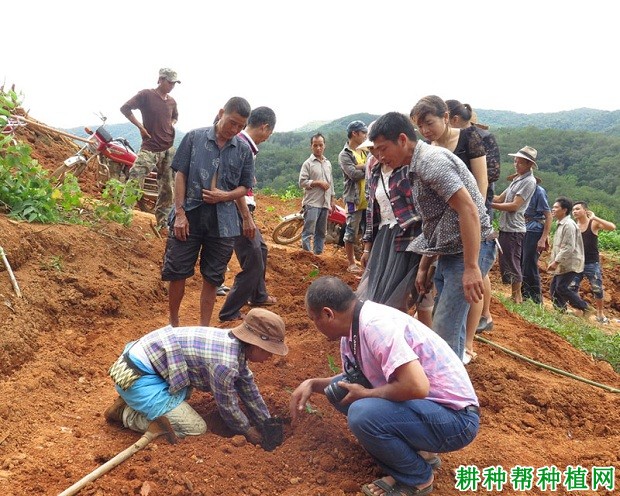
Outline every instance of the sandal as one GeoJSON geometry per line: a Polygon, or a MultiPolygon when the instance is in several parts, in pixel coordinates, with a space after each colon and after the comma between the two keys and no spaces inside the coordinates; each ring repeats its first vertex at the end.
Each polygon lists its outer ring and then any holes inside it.
{"type": "Polygon", "coordinates": [[[463,365],[467,365],[476,359],[478,355],[475,351],[471,350],[465,349],[463,360],[463,365]]]}
{"type": "Polygon", "coordinates": [[[348,272],[353,273],[357,273],[362,272],[362,270],[359,266],[355,264],[351,264],[347,269],[348,272]]]}
{"type": "Polygon", "coordinates": [[[485,332],[489,332],[493,329],[494,323],[493,325],[493,320],[488,321],[486,317],[481,317],[478,325],[475,332],[478,334],[485,332]]]}
{"type": "Polygon", "coordinates": [[[433,471],[434,471],[438,470],[441,466],[441,460],[439,456],[434,456],[434,457],[427,459],[426,460],[426,461],[431,467],[433,471]]]}
{"type": "MultiPolygon", "coordinates": [[[[388,484],[384,479],[378,479],[370,483],[385,492],[380,496],[420,496],[430,494],[433,490],[433,485],[432,483],[428,486],[421,489],[413,486],[407,486],[399,482],[397,482],[393,485],[388,484]]],[[[376,496],[370,488],[370,484],[366,484],[361,488],[363,494],[367,496],[376,496]]]]}

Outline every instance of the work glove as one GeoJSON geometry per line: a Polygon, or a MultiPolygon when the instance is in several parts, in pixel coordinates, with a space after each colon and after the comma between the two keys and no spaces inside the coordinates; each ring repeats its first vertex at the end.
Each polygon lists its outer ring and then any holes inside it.
{"type": "Polygon", "coordinates": [[[257,427],[261,433],[262,437],[260,444],[263,449],[267,451],[272,451],[283,442],[283,420],[277,417],[274,417],[266,419],[257,426],[257,427]]]}

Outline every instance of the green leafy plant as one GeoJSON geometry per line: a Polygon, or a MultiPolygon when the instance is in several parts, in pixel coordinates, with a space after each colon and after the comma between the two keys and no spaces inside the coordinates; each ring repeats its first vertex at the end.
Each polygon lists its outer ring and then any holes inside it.
{"type": "Polygon", "coordinates": [[[14,144],[10,143],[5,147],[3,155],[0,159],[0,202],[8,210],[11,217],[25,220],[29,222],[57,222],[60,217],[56,204],[52,196],[52,186],[47,178],[47,174],[36,161],[30,157],[31,148],[20,143],[14,144]]]}
{"type": "Polygon", "coordinates": [[[613,252],[616,253],[620,253],[620,231],[604,231],[600,230],[598,234],[599,248],[600,250],[613,252]]]}
{"type": "Polygon", "coordinates": [[[285,190],[279,194],[281,200],[288,200],[295,199],[303,197],[303,191],[295,184],[289,184],[285,190]]]}
{"type": "Polygon", "coordinates": [[[313,267],[304,279],[304,280],[317,278],[320,273],[320,270],[318,266],[314,264],[312,264],[313,267]]]}
{"type": "MultiPolygon", "coordinates": [[[[68,213],[73,211],[81,203],[81,192],[75,178],[69,179],[55,191],[48,177],[48,172],[41,167],[31,156],[31,148],[15,139],[11,132],[0,140],[0,206],[9,213],[11,217],[25,220],[29,222],[52,223],[66,220],[68,213]]],[[[0,91],[0,129],[4,129],[11,121],[17,119],[13,115],[21,101],[21,96],[12,90],[8,92],[0,91]]]]}
{"type": "Polygon", "coordinates": [[[141,197],[142,193],[136,180],[130,180],[124,183],[114,179],[110,179],[107,183],[102,193],[102,201],[95,206],[95,215],[99,218],[119,223],[123,225],[129,225],[133,217],[133,208],[141,197]]]}
{"type": "Polygon", "coordinates": [[[47,263],[41,261],[41,268],[45,270],[54,270],[58,272],[62,272],[64,268],[64,263],[62,257],[58,255],[53,255],[47,263]]]}

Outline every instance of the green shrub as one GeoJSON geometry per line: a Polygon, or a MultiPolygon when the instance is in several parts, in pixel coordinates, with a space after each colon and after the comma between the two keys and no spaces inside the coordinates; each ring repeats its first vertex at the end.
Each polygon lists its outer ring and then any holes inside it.
{"type": "Polygon", "coordinates": [[[598,232],[599,249],[602,251],[606,251],[620,253],[620,232],[616,230],[617,231],[602,231],[602,230],[598,232]]]}
{"type": "MultiPolygon", "coordinates": [[[[55,188],[49,178],[49,173],[38,164],[31,156],[31,148],[15,139],[11,132],[0,136],[0,209],[4,210],[12,217],[30,222],[49,223],[65,222],[74,223],[86,223],[93,218],[82,207],[83,196],[76,177],[70,173],[66,175],[62,184],[55,188]]],[[[94,209],[95,218],[103,219],[128,225],[132,218],[132,209],[142,194],[135,180],[124,184],[112,179],[106,186],[102,194],[102,201],[94,209]]],[[[0,90],[0,130],[4,129],[21,101],[21,96],[11,90],[7,92],[0,90]]]]}
{"type": "Polygon", "coordinates": [[[289,200],[303,197],[303,190],[299,188],[297,184],[289,184],[284,191],[280,193],[280,199],[285,200],[289,200]]]}
{"type": "Polygon", "coordinates": [[[141,197],[142,193],[137,180],[130,180],[124,183],[114,179],[110,179],[106,184],[102,193],[102,201],[95,206],[95,215],[99,218],[119,223],[123,225],[129,225],[133,217],[133,208],[141,197]]]}

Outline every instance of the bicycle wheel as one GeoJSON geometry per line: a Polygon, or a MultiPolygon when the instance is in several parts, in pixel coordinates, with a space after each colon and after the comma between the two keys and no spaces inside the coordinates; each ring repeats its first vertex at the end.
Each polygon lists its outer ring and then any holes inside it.
{"type": "Polygon", "coordinates": [[[287,220],[279,224],[273,231],[272,238],[275,243],[286,245],[293,243],[300,240],[302,234],[304,222],[302,217],[295,217],[295,218],[287,220]]]}

